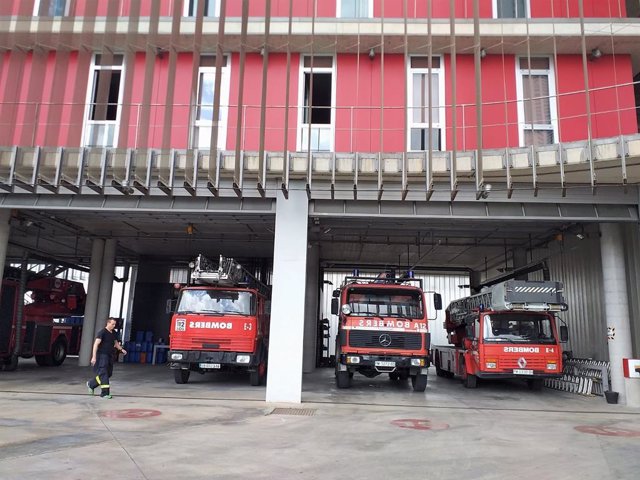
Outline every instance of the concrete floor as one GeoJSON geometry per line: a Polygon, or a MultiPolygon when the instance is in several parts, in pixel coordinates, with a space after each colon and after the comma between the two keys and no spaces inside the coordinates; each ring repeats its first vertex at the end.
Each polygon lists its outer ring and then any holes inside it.
{"type": "Polygon", "coordinates": [[[475,390],[465,390],[458,381],[431,377],[425,393],[413,393],[409,382],[393,383],[385,375],[370,380],[356,374],[351,390],[336,390],[331,369],[318,370],[303,377],[303,404],[297,405],[264,403],[265,387],[250,387],[246,375],[193,374],[188,385],[177,385],[166,366],[117,364],[112,382],[113,400],[87,396],[84,383],[92,373],[70,357],[61,368],[41,368],[30,360],[21,360],[18,372],[0,372],[0,479],[83,479],[105,477],[131,479],[419,479],[437,478],[498,479],[640,479],[640,410],[607,404],[602,397],[585,397],[547,389],[534,393],[518,382],[490,382],[475,390]]]}

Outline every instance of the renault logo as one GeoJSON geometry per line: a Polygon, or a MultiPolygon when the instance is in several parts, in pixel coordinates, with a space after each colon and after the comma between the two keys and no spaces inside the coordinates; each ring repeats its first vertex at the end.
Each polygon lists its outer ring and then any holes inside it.
{"type": "Polygon", "coordinates": [[[388,334],[382,334],[381,336],[380,334],[379,341],[380,345],[384,347],[388,347],[392,342],[391,336],[388,334]]]}
{"type": "Polygon", "coordinates": [[[527,364],[526,358],[522,357],[518,359],[518,366],[521,368],[525,368],[527,364]]]}

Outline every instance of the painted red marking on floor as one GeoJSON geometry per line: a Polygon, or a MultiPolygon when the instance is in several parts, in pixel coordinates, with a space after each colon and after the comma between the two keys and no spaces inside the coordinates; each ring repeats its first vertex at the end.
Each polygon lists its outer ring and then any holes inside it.
{"type": "Polygon", "coordinates": [[[609,436],[628,437],[640,437],[640,431],[630,430],[621,428],[606,426],[579,426],[575,427],[575,430],[585,433],[597,435],[609,436]]]}
{"type": "Polygon", "coordinates": [[[450,427],[445,423],[436,423],[426,419],[399,419],[397,420],[393,420],[391,424],[400,428],[414,429],[419,430],[444,430],[450,427]]]}
{"type": "Polygon", "coordinates": [[[98,412],[100,416],[108,418],[126,418],[133,419],[151,417],[161,415],[161,412],[157,410],[143,409],[125,409],[121,410],[110,410],[98,412]]]}

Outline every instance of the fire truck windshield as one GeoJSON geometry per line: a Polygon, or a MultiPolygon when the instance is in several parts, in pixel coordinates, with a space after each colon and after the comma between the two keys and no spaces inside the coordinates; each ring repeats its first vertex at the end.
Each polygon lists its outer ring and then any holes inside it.
{"type": "Polygon", "coordinates": [[[351,310],[351,315],[360,316],[397,317],[415,319],[424,319],[424,312],[422,300],[422,295],[419,291],[398,289],[382,289],[350,288],[347,294],[347,302],[351,310]]]}
{"type": "Polygon", "coordinates": [[[489,342],[532,343],[555,343],[550,317],[545,315],[508,312],[510,313],[495,313],[484,315],[484,341],[489,342]]]}
{"type": "Polygon", "coordinates": [[[214,314],[226,315],[226,314],[249,315],[255,315],[256,303],[254,296],[251,292],[232,291],[205,289],[187,289],[182,291],[177,310],[177,313],[214,314]]]}

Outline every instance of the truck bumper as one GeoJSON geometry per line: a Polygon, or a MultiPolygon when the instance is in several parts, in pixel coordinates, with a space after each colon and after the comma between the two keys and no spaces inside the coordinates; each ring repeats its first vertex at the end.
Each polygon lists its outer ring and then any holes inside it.
{"type": "Polygon", "coordinates": [[[242,367],[249,368],[257,366],[258,362],[257,354],[242,352],[219,352],[197,351],[171,350],[168,355],[170,369],[184,369],[200,371],[212,371],[242,367]]]}
{"type": "Polygon", "coordinates": [[[343,366],[356,369],[361,368],[369,368],[374,369],[380,372],[393,372],[394,370],[411,368],[418,369],[423,368],[425,369],[429,367],[429,356],[424,356],[416,357],[385,355],[365,355],[345,353],[340,355],[339,363],[343,366]],[[422,364],[412,364],[412,359],[414,362],[422,360],[422,364]],[[352,361],[356,358],[358,358],[357,362],[352,361]]]}
{"type": "Polygon", "coordinates": [[[478,371],[474,373],[478,378],[485,379],[533,379],[540,378],[544,379],[549,378],[558,378],[562,377],[562,374],[540,373],[534,372],[533,374],[529,375],[514,374],[510,372],[484,372],[478,371]]]}

